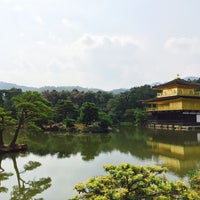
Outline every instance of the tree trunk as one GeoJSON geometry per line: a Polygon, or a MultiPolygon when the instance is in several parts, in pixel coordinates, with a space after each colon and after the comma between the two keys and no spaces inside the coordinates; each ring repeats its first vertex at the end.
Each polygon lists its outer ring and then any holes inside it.
{"type": "Polygon", "coordinates": [[[16,143],[16,141],[18,137],[20,129],[22,125],[22,121],[20,120],[16,130],[15,131],[14,137],[13,138],[9,146],[12,147],[14,147],[16,143]]]}
{"type": "Polygon", "coordinates": [[[13,138],[9,146],[12,147],[14,147],[16,143],[17,137],[18,139],[19,132],[21,128],[22,124],[23,126],[24,118],[24,112],[22,109],[20,116],[18,120],[18,125],[16,130],[15,131],[14,137],[13,138]]]}
{"type": "Polygon", "coordinates": [[[5,171],[2,167],[2,162],[3,158],[1,156],[0,158],[0,173],[4,172],[5,171]]]}
{"type": "Polygon", "coordinates": [[[14,156],[10,157],[12,158],[14,168],[16,173],[18,184],[19,189],[21,189],[20,178],[21,180],[20,175],[20,174],[17,164],[16,157],[14,156]]]}
{"type": "Polygon", "coordinates": [[[3,135],[3,131],[0,131],[0,148],[4,147],[3,135]]]}

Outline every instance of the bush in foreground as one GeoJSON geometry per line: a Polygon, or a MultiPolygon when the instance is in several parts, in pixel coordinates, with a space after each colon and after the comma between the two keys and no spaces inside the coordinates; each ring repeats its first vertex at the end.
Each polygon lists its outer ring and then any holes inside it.
{"type": "Polygon", "coordinates": [[[72,200],[145,200],[158,199],[167,200],[171,199],[175,200],[182,199],[200,199],[197,193],[181,182],[169,182],[166,177],[164,173],[168,170],[162,167],[156,166],[137,166],[129,164],[121,164],[117,166],[113,165],[107,165],[103,167],[107,173],[106,175],[91,178],[86,181],[86,183],[80,183],[75,186],[76,191],[80,193],[73,197],[72,200]]]}
{"type": "Polygon", "coordinates": [[[197,169],[191,177],[189,181],[192,188],[200,195],[200,168],[198,171],[197,169]]]}

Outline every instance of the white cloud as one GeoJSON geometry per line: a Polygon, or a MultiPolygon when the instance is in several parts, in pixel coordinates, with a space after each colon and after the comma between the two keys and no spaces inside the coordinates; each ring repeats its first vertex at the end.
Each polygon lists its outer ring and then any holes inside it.
{"type": "Polygon", "coordinates": [[[200,54],[200,38],[188,37],[172,37],[168,39],[167,39],[164,46],[170,52],[174,54],[187,54],[191,55],[200,54]]]}
{"type": "Polygon", "coordinates": [[[86,79],[89,85],[93,83],[100,85],[99,86],[104,84],[106,80],[108,80],[107,84],[113,84],[117,79],[119,80],[122,75],[122,71],[130,69],[130,63],[132,63],[130,60],[134,59],[136,54],[140,51],[140,47],[137,42],[130,38],[115,36],[109,36],[91,35],[87,34],[89,35],[85,35],[73,44],[73,46],[76,57],[78,56],[77,52],[79,51],[79,58],[80,62],[79,65],[85,73],[90,79],[86,79]]]}
{"type": "Polygon", "coordinates": [[[14,4],[13,10],[17,12],[22,12],[24,9],[22,5],[16,4],[15,6],[14,4]]]}
{"type": "Polygon", "coordinates": [[[75,22],[73,22],[73,21],[66,18],[62,18],[61,21],[61,22],[64,26],[66,29],[75,30],[75,31],[79,30],[79,26],[81,25],[79,25],[75,22]]]}
{"type": "Polygon", "coordinates": [[[138,49],[142,49],[142,46],[140,42],[133,38],[129,36],[118,36],[100,35],[86,34],[79,38],[75,44],[78,44],[87,48],[96,48],[100,46],[121,46],[121,47],[130,45],[131,46],[138,49]]]}
{"type": "Polygon", "coordinates": [[[137,85],[170,79],[175,77],[176,73],[187,76],[188,74],[198,76],[200,63],[200,39],[198,21],[199,12],[197,4],[186,3],[183,9],[177,1],[171,5],[167,1],[160,3],[150,3],[146,7],[141,1],[127,1],[123,3],[112,1],[95,2],[91,1],[51,0],[0,0],[0,24],[1,28],[0,47],[0,53],[1,57],[0,64],[1,80],[4,81],[8,80],[17,83],[31,85],[77,85],[107,89],[123,87],[130,87],[137,85]],[[173,8],[170,17],[167,8],[173,8]]]}
{"type": "Polygon", "coordinates": [[[44,21],[42,17],[38,15],[39,16],[35,16],[33,17],[35,22],[40,25],[41,25],[45,22],[44,21]]]}
{"type": "Polygon", "coordinates": [[[140,73],[136,68],[138,68],[137,64],[139,61],[139,55],[144,51],[144,46],[137,40],[129,36],[117,36],[99,35],[87,34],[78,38],[74,41],[70,43],[64,42],[57,42],[51,38],[44,40],[40,40],[33,42],[28,46],[22,46],[15,57],[14,55],[13,64],[18,71],[15,78],[21,79],[27,72],[27,77],[23,78],[24,83],[30,81],[29,76],[34,77],[30,79],[34,85],[78,85],[89,87],[95,87],[109,89],[121,87],[126,87],[128,81],[132,78],[133,74],[140,73]]]}
{"type": "Polygon", "coordinates": [[[143,51],[143,47],[141,43],[137,40],[134,39],[130,37],[120,36],[95,35],[90,34],[86,34],[81,37],[71,44],[69,47],[72,52],[77,59],[77,56],[81,59],[88,62],[88,64],[94,64],[93,62],[95,62],[94,66],[103,65],[100,67],[114,67],[115,63],[120,67],[119,65],[121,64],[126,65],[129,59],[133,59],[135,58],[137,54],[141,53],[143,51]],[[126,63],[121,63],[123,61],[126,63]]]}

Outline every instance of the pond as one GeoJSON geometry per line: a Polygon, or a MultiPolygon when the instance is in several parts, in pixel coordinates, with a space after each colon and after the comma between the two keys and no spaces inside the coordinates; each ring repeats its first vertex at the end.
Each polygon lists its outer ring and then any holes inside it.
{"type": "Polygon", "coordinates": [[[144,129],[132,127],[118,129],[108,134],[103,134],[67,135],[59,133],[55,134],[21,134],[20,141],[27,143],[29,148],[27,152],[18,154],[5,155],[0,157],[0,199],[7,200],[13,199],[14,200],[23,199],[66,200],[70,198],[75,194],[74,185],[91,177],[104,174],[102,166],[106,164],[118,164],[122,162],[140,165],[161,165],[169,168],[168,176],[170,180],[182,179],[183,181],[187,181],[187,177],[188,171],[200,167],[200,133],[196,132],[185,132],[144,129]]]}

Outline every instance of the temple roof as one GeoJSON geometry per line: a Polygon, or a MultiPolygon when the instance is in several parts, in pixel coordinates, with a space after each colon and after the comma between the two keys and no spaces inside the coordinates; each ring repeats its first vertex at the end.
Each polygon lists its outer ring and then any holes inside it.
{"type": "Polygon", "coordinates": [[[200,84],[198,83],[193,83],[189,81],[184,80],[184,79],[177,78],[173,80],[165,83],[163,84],[157,85],[152,88],[154,89],[161,90],[167,88],[176,86],[180,86],[192,88],[199,88],[200,86],[200,84]]]}
{"type": "Polygon", "coordinates": [[[169,100],[173,100],[181,98],[188,99],[200,99],[200,96],[190,96],[179,95],[175,96],[170,96],[159,98],[155,97],[157,98],[154,98],[143,101],[143,103],[150,104],[154,102],[160,102],[169,100]]]}

